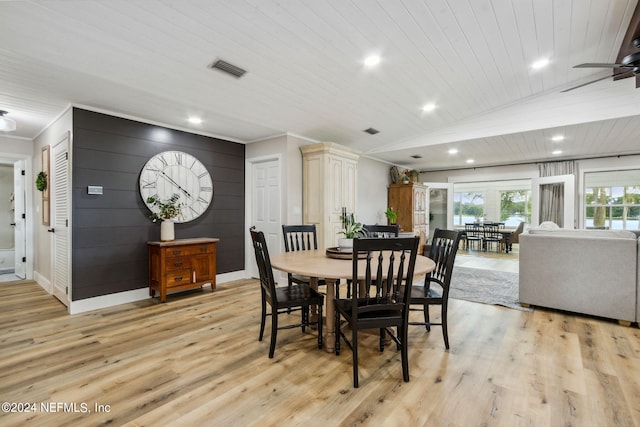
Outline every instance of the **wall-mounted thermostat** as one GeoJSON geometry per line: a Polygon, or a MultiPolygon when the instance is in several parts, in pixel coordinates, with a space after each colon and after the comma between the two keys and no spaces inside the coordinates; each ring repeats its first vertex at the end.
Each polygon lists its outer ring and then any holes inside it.
{"type": "Polygon", "coordinates": [[[101,186],[88,186],[87,189],[87,194],[92,195],[102,195],[103,193],[103,187],[101,186]]]}

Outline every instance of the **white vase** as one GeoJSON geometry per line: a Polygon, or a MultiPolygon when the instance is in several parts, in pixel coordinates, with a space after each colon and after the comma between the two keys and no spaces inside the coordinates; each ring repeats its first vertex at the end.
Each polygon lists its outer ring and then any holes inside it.
{"type": "Polygon", "coordinates": [[[161,223],[161,229],[160,240],[164,242],[172,241],[175,240],[174,223],[173,221],[165,219],[161,223]]]}
{"type": "Polygon", "coordinates": [[[353,245],[353,239],[351,238],[339,238],[338,241],[338,245],[339,250],[350,251],[352,251],[353,245]]]}

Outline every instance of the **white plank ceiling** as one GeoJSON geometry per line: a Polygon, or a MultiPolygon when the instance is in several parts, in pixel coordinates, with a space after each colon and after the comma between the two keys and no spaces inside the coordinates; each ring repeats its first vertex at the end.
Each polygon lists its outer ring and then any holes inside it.
{"type": "Polygon", "coordinates": [[[70,104],[248,143],[286,133],[305,137],[312,141],[332,141],[355,148],[372,157],[404,166],[426,170],[467,167],[466,159],[473,158],[476,166],[640,153],[640,89],[635,89],[635,79],[605,80],[564,93],[560,91],[611,73],[610,69],[573,69],[573,65],[588,62],[614,62],[638,0],[289,0],[32,0],[28,1],[0,1],[0,107],[18,122],[18,130],[5,136],[33,138],[70,104]],[[208,67],[218,58],[248,70],[240,80],[208,67]],[[366,70],[362,61],[372,52],[382,56],[378,67],[366,70]],[[551,61],[547,68],[536,71],[530,65],[544,56],[551,61]],[[202,117],[201,125],[189,125],[186,119],[193,114],[202,117]],[[427,114],[420,107],[432,101],[438,107],[427,114]],[[554,143],[550,136],[564,133],[565,141],[554,143]],[[370,126],[381,131],[375,136],[362,132],[370,126]],[[447,154],[450,147],[460,150],[456,155],[447,154]]]}

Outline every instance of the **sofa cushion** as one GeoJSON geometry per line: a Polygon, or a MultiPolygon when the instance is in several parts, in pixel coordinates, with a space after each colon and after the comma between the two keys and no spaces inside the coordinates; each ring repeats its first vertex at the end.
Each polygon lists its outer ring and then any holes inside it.
{"type": "Polygon", "coordinates": [[[578,238],[582,237],[591,238],[609,238],[632,239],[636,239],[638,238],[635,233],[624,230],[608,230],[564,229],[541,229],[537,227],[529,229],[529,234],[541,234],[557,236],[574,237],[578,238]]]}

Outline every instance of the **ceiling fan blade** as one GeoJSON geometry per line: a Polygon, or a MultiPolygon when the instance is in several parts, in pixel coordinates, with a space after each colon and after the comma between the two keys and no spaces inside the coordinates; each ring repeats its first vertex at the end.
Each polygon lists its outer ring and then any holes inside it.
{"type": "Polygon", "coordinates": [[[621,64],[595,63],[585,63],[573,66],[573,68],[633,68],[632,66],[628,65],[621,64]]]}
{"type": "MultiPolygon", "coordinates": [[[[576,89],[589,85],[608,78],[614,78],[621,75],[626,74],[628,73],[626,71],[624,72],[611,75],[607,75],[603,77],[584,83],[567,89],[561,91],[561,93],[567,92],[576,89]]],[[[636,75],[636,84],[638,84],[638,80],[636,75]]]]}

